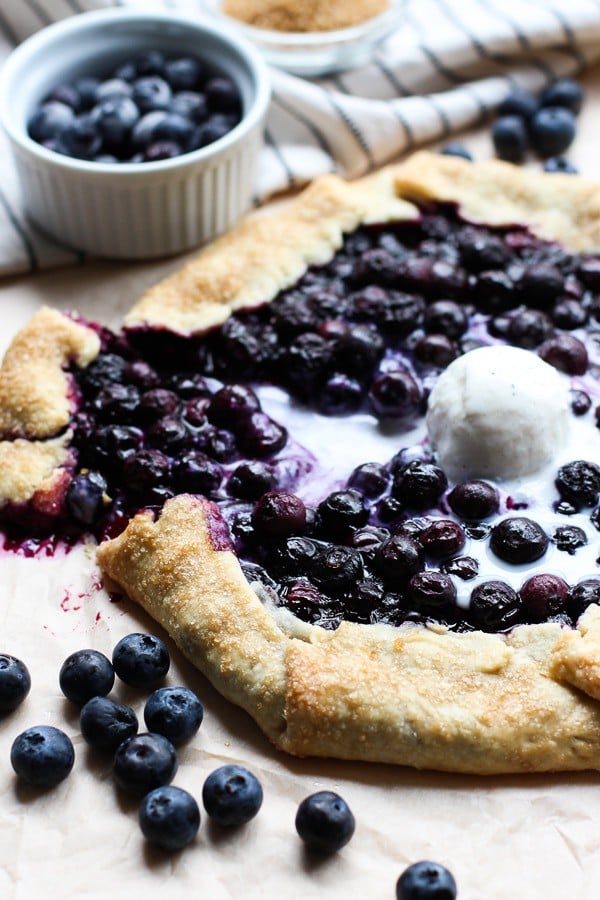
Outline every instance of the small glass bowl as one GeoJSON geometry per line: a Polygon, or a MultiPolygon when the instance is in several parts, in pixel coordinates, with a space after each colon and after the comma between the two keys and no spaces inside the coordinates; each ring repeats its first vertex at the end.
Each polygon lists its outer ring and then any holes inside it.
{"type": "Polygon", "coordinates": [[[245,23],[224,13],[222,0],[204,0],[205,7],[211,14],[225,22],[230,28],[234,27],[262,53],[267,62],[293,74],[308,77],[317,77],[367,64],[371,58],[376,46],[403,24],[405,0],[390,0],[388,9],[383,13],[354,26],[337,30],[313,32],[286,32],[259,28],[245,23]]]}

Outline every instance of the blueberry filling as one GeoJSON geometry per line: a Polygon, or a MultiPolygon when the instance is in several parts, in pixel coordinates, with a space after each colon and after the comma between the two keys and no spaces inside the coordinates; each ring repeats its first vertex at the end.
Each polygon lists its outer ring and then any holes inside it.
{"type": "MultiPolygon", "coordinates": [[[[550,620],[571,624],[600,594],[600,579],[587,578],[574,585],[537,570],[516,590],[498,578],[481,579],[480,564],[469,552],[468,541],[478,541],[509,566],[529,565],[555,549],[574,556],[588,541],[580,527],[563,523],[550,533],[533,518],[511,514],[526,507],[488,482],[473,480],[451,485],[426,444],[401,449],[388,463],[363,462],[317,501],[307,502],[302,491],[311,470],[304,449],[263,409],[256,388],[267,383],[284,389],[297,404],[330,416],[371,413],[381,429],[397,428],[400,440],[424,415],[427,395],[439,371],[471,347],[501,341],[528,348],[576,380],[596,366],[592,333],[600,328],[600,259],[575,256],[517,226],[490,228],[463,222],[452,205],[426,207],[417,221],[362,227],[350,235],[329,263],[309,269],[298,283],[258,309],[233,315],[222,327],[186,339],[161,330],[139,329],[117,336],[101,328],[102,351],[90,367],[72,372],[78,407],[73,423],[74,472],[56,505],[60,517],[6,507],[2,512],[6,526],[57,530],[70,540],[90,531],[100,540],[117,535],[140,508],[157,511],[177,493],[201,494],[217,503],[224,521],[218,549],[233,546],[249,582],[302,620],[335,629],[343,619],[364,623],[441,623],[454,630],[507,631],[517,624],[550,620]]],[[[588,510],[592,524],[600,528],[600,470],[594,462],[576,459],[556,472],[554,511],[565,516],[588,510]]],[[[571,394],[573,414],[600,417],[579,379],[571,394]]],[[[208,103],[224,102],[217,83],[206,94],[208,103]]],[[[137,83],[158,77],[150,69],[137,83]]]]}

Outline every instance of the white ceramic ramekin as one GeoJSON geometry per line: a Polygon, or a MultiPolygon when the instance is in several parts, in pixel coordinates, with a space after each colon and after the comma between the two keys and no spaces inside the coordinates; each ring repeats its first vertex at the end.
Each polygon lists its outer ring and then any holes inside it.
{"type": "Polygon", "coordinates": [[[172,254],[194,247],[231,227],[249,207],[270,93],[269,71],[258,53],[247,42],[221,26],[196,16],[109,9],[74,16],[39,31],[13,51],[0,73],[0,119],[9,137],[17,168],[27,215],[39,227],[60,242],[99,256],[122,258],[149,258],[172,254]],[[110,70],[139,53],[155,48],[171,56],[194,55],[233,78],[239,87],[243,109],[242,120],[231,132],[212,144],[182,156],[155,162],[107,164],[78,160],[50,151],[27,136],[27,123],[36,106],[59,83],[110,70]]]}

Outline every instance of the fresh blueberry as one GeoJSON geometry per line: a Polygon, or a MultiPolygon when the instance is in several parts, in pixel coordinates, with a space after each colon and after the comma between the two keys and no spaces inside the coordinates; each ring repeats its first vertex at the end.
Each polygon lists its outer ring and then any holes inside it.
{"type": "Polygon", "coordinates": [[[541,105],[552,107],[563,107],[575,114],[579,114],[584,98],[584,93],[581,85],[572,79],[564,77],[557,80],[543,91],[541,98],[541,105]]]}
{"type": "Polygon", "coordinates": [[[173,91],[192,91],[197,88],[201,81],[203,76],[203,66],[197,58],[193,57],[182,57],[165,62],[165,78],[169,83],[173,91]]]}
{"type": "Polygon", "coordinates": [[[492,528],[490,540],[490,549],[498,557],[504,561],[516,565],[532,562],[542,557],[546,552],[549,541],[548,537],[538,523],[526,517],[508,517],[492,528]]]}
{"type": "Polygon", "coordinates": [[[94,107],[89,115],[96,126],[106,145],[113,148],[123,146],[128,140],[132,130],[140,118],[140,112],[135,103],[128,97],[121,96],[107,98],[94,107]]]}
{"type": "MultiPolygon", "coordinates": [[[[163,139],[161,140],[157,139],[148,145],[143,153],[140,161],[149,162],[156,162],[181,156],[184,150],[183,146],[175,141],[163,139]]],[[[133,159],[129,161],[135,162],[137,160],[133,159]]]]}
{"type": "Polygon", "coordinates": [[[333,853],[338,851],[349,842],[355,832],[355,818],[348,805],[342,797],[332,791],[320,791],[305,798],[299,805],[296,816],[295,825],[298,834],[306,846],[310,850],[322,853],[333,853]]]}
{"type": "Polygon", "coordinates": [[[570,146],[574,139],[576,130],[575,117],[571,111],[563,107],[557,106],[544,106],[532,118],[530,125],[531,142],[533,147],[540,157],[545,158],[561,155],[570,146]]]}
{"type": "Polygon", "coordinates": [[[133,147],[143,151],[154,142],[154,137],[157,125],[167,117],[167,110],[153,110],[141,116],[133,127],[131,134],[131,139],[133,147]]]}
{"type": "Polygon", "coordinates": [[[63,103],[56,101],[46,102],[34,112],[28,123],[28,131],[31,138],[39,143],[58,138],[66,126],[75,121],[75,115],[72,108],[63,103]]]}
{"type": "Polygon", "coordinates": [[[224,76],[215,76],[207,81],[204,87],[208,108],[211,112],[222,113],[238,113],[240,108],[240,97],[238,89],[231,79],[224,76]]]}
{"type": "Polygon", "coordinates": [[[519,116],[528,121],[539,108],[539,101],[534,95],[527,91],[518,88],[510,91],[500,104],[498,108],[498,113],[500,117],[509,116],[519,116]]]}
{"type": "Polygon", "coordinates": [[[17,658],[8,654],[0,654],[0,715],[9,712],[17,708],[23,701],[29,692],[31,685],[30,674],[25,664],[17,658]]]}
{"type": "Polygon", "coordinates": [[[196,150],[213,143],[228,134],[236,123],[229,120],[224,117],[215,115],[200,124],[194,131],[189,142],[189,150],[196,150]]]}
{"type": "Polygon", "coordinates": [[[124,740],[136,734],[138,729],[138,719],[133,709],[127,705],[117,703],[109,698],[101,696],[94,696],[82,707],[80,715],[80,725],[82,734],[87,743],[96,750],[114,752],[124,740]]]}
{"type": "Polygon", "coordinates": [[[100,652],[92,649],[84,649],[69,655],[62,665],[59,674],[59,684],[64,695],[74,703],[82,705],[94,696],[106,696],[113,687],[115,676],[114,670],[108,658],[100,652]]]}
{"type": "Polygon", "coordinates": [[[200,813],[198,805],[193,796],[181,788],[167,785],[158,787],[148,793],[141,802],[138,817],[141,830],[147,840],[169,851],[179,850],[188,845],[195,839],[200,823],[200,813]]]}
{"type": "Polygon", "coordinates": [[[195,124],[202,124],[208,117],[208,110],[205,96],[203,94],[186,90],[174,94],[170,108],[170,112],[183,116],[195,124]]]}
{"type": "Polygon", "coordinates": [[[158,76],[151,75],[137,79],[133,84],[131,96],[133,100],[142,113],[146,113],[156,110],[168,110],[172,100],[172,93],[171,89],[165,80],[158,76]]]}
{"type": "Polygon", "coordinates": [[[57,147],[58,151],[68,156],[85,160],[90,160],[99,153],[102,146],[102,138],[90,114],[86,114],[66,124],[57,137],[57,147]]]}
{"type": "Polygon", "coordinates": [[[132,95],[132,87],[128,82],[120,78],[112,78],[100,82],[96,88],[95,97],[96,104],[103,102],[104,100],[122,97],[130,98],[132,95]]]}
{"type": "Polygon", "coordinates": [[[131,633],[120,640],[114,648],[112,659],[114,671],[122,681],[131,686],[143,688],[152,688],[166,676],[170,666],[170,657],[166,646],[161,639],[153,635],[141,633],[131,633]]]}
{"type": "Polygon", "coordinates": [[[78,112],[81,107],[81,100],[79,92],[75,85],[67,83],[63,83],[58,85],[45,97],[45,103],[54,101],[62,103],[72,108],[74,112],[78,112]]]}
{"type": "Polygon", "coordinates": [[[159,75],[164,75],[166,61],[163,52],[156,50],[150,50],[138,55],[133,61],[135,68],[136,74],[140,76],[159,75]]]}
{"type": "Polygon", "coordinates": [[[573,163],[564,157],[560,156],[552,156],[544,161],[543,169],[545,172],[555,174],[578,174],[578,169],[573,163]]]}
{"type": "Polygon", "coordinates": [[[165,116],[158,121],[154,128],[153,137],[153,143],[166,141],[175,143],[185,149],[191,141],[194,130],[194,125],[186,118],[174,112],[167,112],[165,116]]]}
{"type": "Polygon", "coordinates": [[[67,491],[65,502],[68,513],[79,525],[90,526],[99,520],[104,509],[104,495],[105,487],[100,479],[91,477],[87,474],[81,474],[74,477],[67,491]]]}
{"type": "Polygon", "coordinates": [[[163,735],[176,746],[192,737],[198,730],[203,718],[203,706],[194,692],[184,686],[169,686],[155,690],[147,700],[144,709],[144,720],[149,731],[163,735]]]}
{"type": "Polygon", "coordinates": [[[396,887],[396,894],[397,900],[455,900],[457,893],[457,886],[454,878],[447,868],[436,862],[420,861],[409,866],[402,874],[398,880],[396,887]]]}
{"type": "Polygon", "coordinates": [[[256,816],[262,804],[263,798],[263,793],[261,785],[257,778],[247,769],[238,765],[224,765],[211,773],[204,782],[202,793],[202,798],[205,809],[210,818],[221,826],[239,826],[246,823],[256,816]]]}
{"type": "Polygon", "coordinates": [[[524,121],[520,116],[512,115],[507,115],[499,118],[492,124],[492,138],[496,154],[499,158],[512,163],[521,163],[524,159],[527,152],[529,141],[527,127],[524,121]]]}
{"type": "Polygon", "coordinates": [[[461,158],[473,162],[473,155],[462,143],[456,142],[451,142],[442,147],[439,151],[441,155],[453,156],[461,158]]]}
{"type": "Polygon", "coordinates": [[[170,783],[178,767],[177,755],[174,747],[168,739],[159,734],[141,733],[125,739],[116,750],[113,763],[113,775],[118,785],[129,793],[142,796],[158,787],[170,783]]]}
{"type": "Polygon", "coordinates": [[[66,778],[72,770],[75,758],[73,744],[64,732],[54,727],[42,725],[32,727],[18,735],[12,744],[10,758],[13,769],[22,780],[30,784],[43,787],[54,787],[66,778]]]}

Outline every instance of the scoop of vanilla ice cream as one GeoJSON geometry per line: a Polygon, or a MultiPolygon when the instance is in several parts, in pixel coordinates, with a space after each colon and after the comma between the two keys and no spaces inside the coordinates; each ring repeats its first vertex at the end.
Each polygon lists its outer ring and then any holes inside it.
{"type": "Polygon", "coordinates": [[[571,422],[567,380],[555,369],[533,353],[522,349],[498,345],[475,349],[458,358],[441,374],[430,395],[426,420],[430,439],[440,464],[452,480],[461,480],[478,477],[511,478],[532,474],[550,463],[567,441],[571,422]]]}

